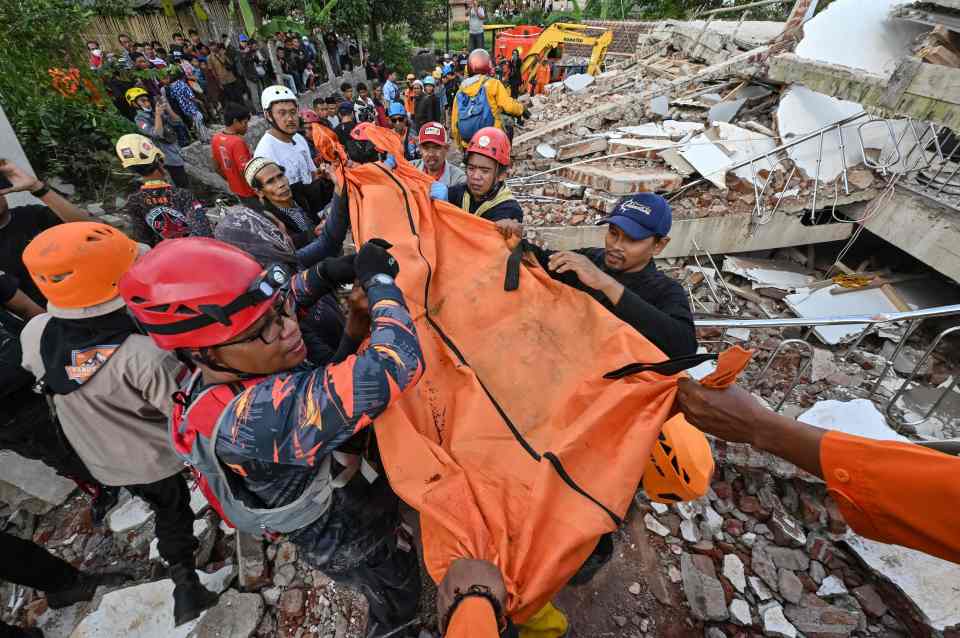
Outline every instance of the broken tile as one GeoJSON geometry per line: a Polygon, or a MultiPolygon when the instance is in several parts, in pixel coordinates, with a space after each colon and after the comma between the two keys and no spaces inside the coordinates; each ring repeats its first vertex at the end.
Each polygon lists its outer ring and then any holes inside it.
{"type": "Polygon", "coordinates": [[[797,634],[797,628],[788,621],[784,614],[783,607],[777,603],[769,603],[759,609],[765,636],[776,638],[796,638],[797,634]]]}
{"type": "Polygon", "coordinates": [[[694,617],[706,621],[723,621],[727,619],[729,614],[722,585],[717,579],[699,570],[689,554],[682,554],[681,559],[681,569],[684,592],[694,617]]]}
{"type": "Polygon", "coordinates": [[[738,592],[743,593],[746,587],[746,581],[743,562],[736,554],[725,554],[723,561],[723,574],[730,582],[738,592]]]}
{"type": "Polygon", "coordinates": [[[848,591],[842,580],[836,576],[830,575],[824,579],[818,591],[816,592],[817,596],[824,598],[848,593],[848,591]]]}
{"type": "Polygon", "coordinates": [[[590,165],[577,165],[563,168],[559,173],[565,178],[595,189],[601,190],[614,195],[625,195],[641,192],[661,192],[674,190],[682,185],[682,177],[670,171],[654,168],[640,168],[630,169],[618,167],[590,165]]]}
{"type": "Polygon", "coordinates": [[[561,160],[566,160],[606,151],[608,146],[608,141],[606,137],[598,136],[565,144],[559,147],[557,151],[556,159],[561,160]]]}
{"type": "Polygon", "coordinates": [[[720,190],[727,190],[726,175],[728,169],[732,167],[733,163],[724,151],[705,135],[701,134],[692,139],[678,150],[679,154],[696,169],[701,176],[709,181],[720,190]]]}
{"type": "Polygon", "coordinates": [[[656,519],[654,516],[648,513],[644,518],[645,525],[648,530],[662,537],[670,536],[670,530],[656,519]]]}

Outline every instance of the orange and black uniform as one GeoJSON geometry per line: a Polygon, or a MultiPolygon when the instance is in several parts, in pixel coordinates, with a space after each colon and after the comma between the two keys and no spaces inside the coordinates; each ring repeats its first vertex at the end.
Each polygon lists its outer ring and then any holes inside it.
{"type": "Polygon", "coordinates": [[[866,439],[837,432],[828,432],[822,439],[820,451],[821,467],[829,492],[837,503],[846,521],[857,534],[885,543],[903,545],[955,563],[960,563],[960,517],[955,504],[960,503],[960,457],[952,456],[914,444],[866,439]]]}
{"type": "MultiPolygon", "coordinates": [[[[414,325],[399,288],[392,284],[373,284],[367,289],[372,325],[370,341],[358,354],[337,353],[332,363],[321,367],[305,365],[266,377],[236,397],[226,408],[215,447],[218,460],[233,471],[237,492],[249,508],[278,509],[299,498],[323,466],[319,460],[338,451],[354,451],[368,445],[365,429],[407,388],[417,383],[425,365],[414,325]]],[[[382,475],[371,483],[358,473],[345,487],[334,490],[330,506],[319,519],[287,536],[300,548],[300,556],[338,582],[357,587],[368,598],[371,618],[387,628],[407,621],[416,614],[420,588],[416,552],[400,550],[396,533],[399,524],[398,499],[382,475]]],[[[332,289],[313,267],[294,276],[290,287],[298,306],[308,307],[332,289]]]]}
{"type": "Polygon", "coordinates": [[[162,180],[149,180],[144,183],[139,190],[128,198],[124,212],[132,221],[132,236],[136,241],[153,245],[163,240],[189,236],[202,237],[212,237],[213,233],[202,206],[196,199],[191,191],[174,186],[162,180]]]}

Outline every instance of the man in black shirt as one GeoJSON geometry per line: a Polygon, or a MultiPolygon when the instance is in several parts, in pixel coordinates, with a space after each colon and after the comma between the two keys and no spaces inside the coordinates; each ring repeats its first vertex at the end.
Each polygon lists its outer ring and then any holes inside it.
{"type": "Polygon", "coordinates": [[[0,160],[0,175],[10,182],[10,186],[0,190],[0,270],[13,276],[18,280],[24,293],[40,306],[45,306],[46,300],[37,288],[23,265],[21,257],[24,248],[37,234],[61,222],[88,221],[92,219],[90,215],[62,197],[45,184],[8,160],[0,160]],[[46,205],[27,205],[10,208],[5,196],[17,192],[29,192],[46,205]]]}
{"type": "MultiPolygon", "coordinates": [[[[668,244],[672,218],[670,206],[663,197],[650,193],[640,193],[620,199],[612,214],[601,222],[609,225],[604,248],[588,248],[571,251],[550,251],[533,246],[529,247],[541,265],[557,280],[585,292],[602,304],[616,316],[633,327],[671,358],[696,353],[697,345],[692,315],[686,293],[680,284],[658,270],[653,260],[668,244]]],[[[522,236],[522,225],[501,221],[497,227],[506,239],[522,236]]]]}

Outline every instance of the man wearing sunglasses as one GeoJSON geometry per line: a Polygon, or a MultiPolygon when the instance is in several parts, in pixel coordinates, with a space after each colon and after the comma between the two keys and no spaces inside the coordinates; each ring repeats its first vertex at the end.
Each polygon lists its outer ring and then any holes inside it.
{"type": "Polygon", "coordinates": [[[404,155],[409,162],[420,158],[420,153],[417,141],[416,132],[411,125],[411,121],[407,114],[406,109],[399,103],[392,103],[389,108],[388,113],[392,130],[399,136],[403,143],[404,155]]]}
{"type": "Polygon", "coordinates": [[[241,531],[259,536],[283,534],[300,547],[300,556],[336,581],[357,587],[369,601],[370,625],[366,635],[383,635],[406,624],[416,615],[420,590],[418,560],[407,539],[399,537],[398,499],[374,466],[378,462],[350,452],[370,448],[368,425],[421,377],[425,365],[416,331],[400,290],[393,281],[400,269],[382,240],[365,243],[356,255],[329,259],[290,277],[281,266],[264,269],[248,253],[216,240],[190,238],[165,242],[142,258],[119,283],[119,290],[142,327],[163,350],[174,350],[196,363],[197,371],[181,389],[170,427],[175,451],[199,473],[209,499],[241,531]],[[366,292],[372,327],[366,349],[320,368],[303,364],[306,352],[296,318],[299,311],[338,286],[355,282],[366,292]]]}

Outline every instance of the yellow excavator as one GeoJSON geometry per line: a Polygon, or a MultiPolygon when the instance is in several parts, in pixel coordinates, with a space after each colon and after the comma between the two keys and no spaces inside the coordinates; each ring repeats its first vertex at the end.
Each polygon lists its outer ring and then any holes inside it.
{"type": "Polygon", "coordinates": [[[521,60],[520,71],[522,79],[521,87],[524,93],[540,93],[548,82],[559,81],[563,77],[554,77],[549,60],[562,58],[562,48],[566,43],[592,47],[592,53],[586,72],[594,76],[600,72],[609,47],[613,39],[613,32],[603,28],[571,23],[556,23],[546,28],[527,25],[485,25],[485,30],[494,33],[494,59],[497,66],[510,62],[514,51],[518,52],[521,60]],[[589,31],[602,32],[598,35],[588,35],[589,31]]]}

